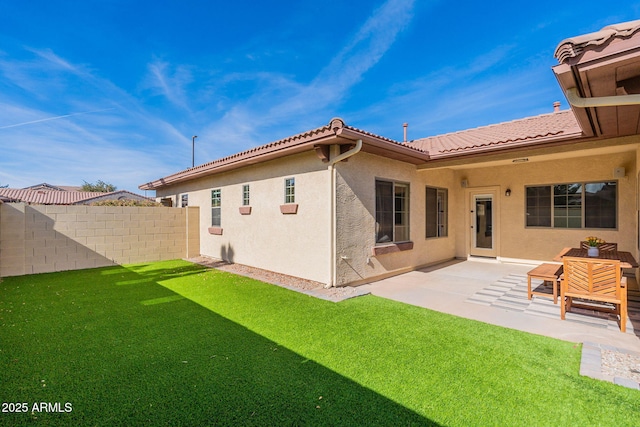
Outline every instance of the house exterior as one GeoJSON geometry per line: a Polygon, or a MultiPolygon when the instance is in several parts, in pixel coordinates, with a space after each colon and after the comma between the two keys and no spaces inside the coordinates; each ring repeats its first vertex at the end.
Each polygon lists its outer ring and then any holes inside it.
{"type": "Polygon", "coordinates": [[[321,282],[330,286],[357,285],[455,258],[481,257],[503,261],[538,262],[551,260],[563,247],[574,246],[588,235],[595,235],[638,257],[640,116],[640,20],[607,27],[598,32],[562,41],[555,52],[560,64],[552,68],[572,108],[534,117],[401,143],[350,126],[340,119],[332,119],[327,125],[140,185],[140,189],[155,190],[158,199],[180,206],[200,206],[200,254],[321,282]]]}

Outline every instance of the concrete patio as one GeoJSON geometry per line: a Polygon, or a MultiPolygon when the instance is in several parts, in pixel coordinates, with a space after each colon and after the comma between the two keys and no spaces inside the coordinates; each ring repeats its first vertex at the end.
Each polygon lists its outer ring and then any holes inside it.
{"type": "MultiPolygon", "coordinates": [[[[640,319],[636,318],[637,313],[630,313],[626,333],[621,333],[617,323],[577,313],[568,313],[567,320],[560,320],[560,304],[554,304],[551,298],[536,296],[530,302],[526,296],[526,273],[535,267],[533,265],[502,263],[494,261],[480,260],[454,261],[388,278],[359,287],[363,291],[368,291],[374,295],[459,316],[505,327],[574,342],[590,342],[640,352],[640,319]],[[509,294],[508,289],[517,284],[519,289],[509,294]]],[[[637,291],[636,280],[631,279],[628,287],[637,291]]]]}

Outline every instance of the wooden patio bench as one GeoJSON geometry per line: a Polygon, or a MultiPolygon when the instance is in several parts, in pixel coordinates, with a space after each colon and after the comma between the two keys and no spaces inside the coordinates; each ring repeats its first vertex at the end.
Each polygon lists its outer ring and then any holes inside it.
{"type": "Polygon", "coordinates": [[[619,260],[611,260],[570,257],[564,257],[563,274],[561,282],[561,319],[564,320],[566,312],[571,310],[572,306],[595,309],[593,306],[581,306],[573,302],[573,298],[578,298],[603,303],[613,304],[613,310],[602,307],[602,311],[611,312],[620,316],[620,332],[626,332],[627,304],[626,276],[623,278],[619,260]]]}
{"type": "Polygon", "coordinates": [[[554,304],[557,304],[558,294],[558,286],[563,270],[563,266],[558,264],[552,264],[544,263],[531,270],[527,274],[528,300],[532,300],[532,295],[536,295],[548,297],[548,293],[536,291],[537,290],[532,289],[531,279],[534,278],[542,280],[545,282],[551,282],[552,288],[552,292],[554,304]]]}

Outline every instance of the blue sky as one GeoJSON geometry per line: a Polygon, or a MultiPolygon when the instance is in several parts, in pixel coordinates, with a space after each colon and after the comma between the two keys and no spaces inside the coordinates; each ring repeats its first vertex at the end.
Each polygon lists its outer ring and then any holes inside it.
{"type": "Polygon", "coordinates": [[[557,63],[552,53],[562,39],[595,31],[610,24],[640,19],[640,0],[620,2],[584,1],[509,1],[503,2],[403,0],[351,1],[154,1],[0,1],[0,184],[18,188],[43,182],[60,185],[74,185],[102,180],[138,193],[137,185],[191,167],[192,135],[196,135],[195,163],[199,164],[327,124],[332,117],[341,117],[349,125],[401,141],[403,122],[409,122],[409,140],[551,112],[554,100],[569,108],[550,68],[557,63]]]}

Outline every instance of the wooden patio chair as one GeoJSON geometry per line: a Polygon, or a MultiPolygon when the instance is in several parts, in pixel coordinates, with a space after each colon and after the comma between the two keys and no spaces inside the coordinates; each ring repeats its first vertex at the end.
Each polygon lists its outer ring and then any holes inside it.
{"type": "MultiPolygon", "coordinates": [[[[609,243],[605,242],[598,245],[598,249],[602,251],[617,251],[617,243],[609,243]]],[[[581,241],[580,244],[581,249],[589,249],[589,244],[585,241],[581,241]]]]}
{"type": "MultiPolygon", "coordinates": [[[[561,319],[565,320],[565,311],[570,311],[572,306],[581,307],[573,302],[573,298],[579,298],[599,302],[613,304],[614,310],[603,310],[619,315],[621,332],[626,332],[627,306],[627,299],[626,278],[622,277],[622,273],[619,260],[592,259],[572,257],[564,257],[563,276],[561,282],[561,293],[560,297],[561,307],[561,319]]],[[[582,305],[582,308],[594,309],[594,307],[582,305]]]]}

